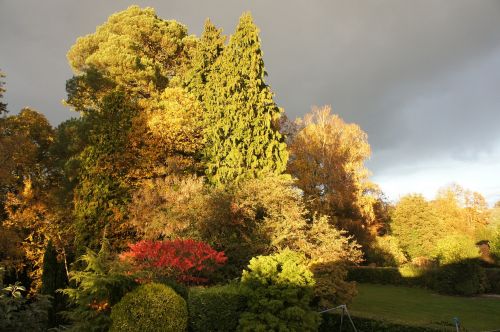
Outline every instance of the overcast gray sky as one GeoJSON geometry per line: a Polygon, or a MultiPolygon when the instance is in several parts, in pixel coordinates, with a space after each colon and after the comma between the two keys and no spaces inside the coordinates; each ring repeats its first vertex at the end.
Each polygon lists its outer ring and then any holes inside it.
{"type": "Polygon", "coordinates": [[[105,22],[108,16],[133,4],[154,7],[161,18],[177,20],[187,25],[191,33],[199,35],[205,18],[209,17],[227,34],[231,34],[242,12],[250,9],[261,32],[265,64],[269,74],[268,81],[275,93],[277,101],[291,117],[302,116],[314,105],[330,104],[346,121],[358,123],[368,134],[373,153],[368,165],[374,174],[373,178],[392,200],[408,192],[420,192],[431,198],[439,187],[454,182],[483,193],[492,202],[500,198],[500,1],[433,1],[363,1],[227,0],[169,1],[58,0],[0,0],[0,68],[7,74],[5,99],[12,114],[25,106],[30,106],[44,113],[54,126],[75,114],[60,103],[65,97],[64,83],[71,75],[65,54],[78,37],[95,31],[96,26],[105,22]]]}

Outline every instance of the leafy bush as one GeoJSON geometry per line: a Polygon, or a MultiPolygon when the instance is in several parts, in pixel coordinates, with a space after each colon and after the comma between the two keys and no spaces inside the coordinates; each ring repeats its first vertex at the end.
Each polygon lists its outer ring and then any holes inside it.
{"type": "Polygon", "coordinates": [[[230,284],[222,286],[216,286],[208,288],[197,287],[190,290],[188,302],[189,316],[189,326],[191,331],[196,332],[216,332],[235,331],[238,325],[238,321],[242,312],[245,311],[247,299],[242,290],[241,286],[234,284],[230,284]]]}
{"type": "Polygon", "coordinates": [[[132,276],[126,275],[114,261],[114,257],[110,254],[107,245],[105,241],[99,253],[89,250],[78,260],[85,265],[83,271],[75,271],[70,273],[70,283],[75,287],[62,290],[72,305],[71,311],[65,312],[65,317],[72,322],[71,331],[104,331],[108,329],[111,323],[110,316],[111,307],[116,303],[129,291],[136,287],[137,285],[132,276]]]}
{"type": "Polygon", "coordinates": [[[374,263],[379,266],[399,266],[403,264],[407,263],[407,258],[400,247],[398,239],[396,237],[389,235],[384,236],[377,236],[374,243],[367,249],[366,256],[366,261],[369,263],[374,263]]]}
{"type": "Polygon", "coordinates": [[[208,244],[190,239],[183,240],[179,239],[170,241],[148,241],[146,240],[130,245],[130,250],[121,255],[122,260],[127,261],[131,263],[135,271],[142,271],[149,275],[148,279],[157,280],[162,277],[170,277],[175,278],[178,282],[188,284],[198,284],[207,282],[209,273],[213,272],[216,268],[224,265],[227,259],[223,252],[219,252],[211,248],[208,244]]]}
{"type": "Polygon", "coordinates": [[[305,264],[305,258],[301,255],[290,250],[284,250],[283,252],[268,256],[259,256],[251,260],[248,266],[248,270],[243,271],[242,278],[242,283],[246,288],[248,299],[248,310],[241,315],[238,329],[245,332],[256,331],[317,331],[320,320],[319,314],[312,310],[309,305],[312,298],[314,282],[313,275],[305,264]]]}
{"type": "Polygon", "coordinates": [[[433,256],[443,265],[457,262],[468,259],[473,258],[479,257],[479,251],[476,245],[476,241],[472,237],[462,234],[456,234],[454,235],[449,235],[439,240],[438,241],[435,248],[433,252],[433,256]]]}
{"type": "Polygon", "coordinates": [[[357,292],[355,283],[346,280],[347,274],[347,265],[359,263],[362,259],[362,253],[359,246],[352,236],[348,236],[346,231],[336,229],[330,223],[328,217],[324,216],[314,216],[310,223],[297,235],[298,238],[292,248],[304,254],[307,258],[307,265],[313,273],[315,282],[314,291],[314,303],[323,308],[329,308],[337,304],[345,304],[350,302],[357,292]]]}
{"type": "Polygon", "coordinates": [[[46,295],[40,295],[27,299],[21,294],[27,290],[17,282],[15,285],[11,285],[2,289],[0,295],[0,331],[46,331],[48,324],[48,312],[51,306],[50,297],[46,295]]]}
{"type": "Polygon", "coordinates": [[[398,268],[398,270],[400,274],[405,280],[412,279],[416,280],[416,279],[421,277],[425,275],[427,273],[428,269],[423,268],[423,267],[412,264],[405,264],[398,268]]]}
{"type": "Polygon", "coordinates": [[[481,266],[478,260],[470,259],[442,266],[441,268],[432,272],[433,276],[432,288],[441,293],[456,295],[470,296],[482,293],[487,289],[488,283],[484,269],[481,266]]]}
{"type": "Polygon", "coordinates": [[[112,323],[110,331],[114,331],[125,332],[129,331],[158,332],[181,332],[187,329],[188,312],[185,300],[177,294],[170,288],[162,284],[150,283],[139,287],[124,296],[120,302],[115,305],[112,309],[111,315],[112,323]]]}
{"type": "Polygon", "coordinates": [[[340,263],[320,263],[312,264],[310,268],[314,275],[315,284],[313,289],[314,291],[314,305],[323,309],[330,308],[337,304],[341,304],[350,303],[357,293],[356,284],[353,282],[346,280],[347,274],[348,274],[347,269],[343,263],[339,262],[340,263]]]}
{"type": "MultiPolygon", "coordinates": [[[[490,247],[490,253],[492,254],[496,261],[496,263],[500,265],[500,226],[498,226],[498,227],[494,233],[489,243],[490,247]]],[[[496,208],[499,210],[500,212],[500,208],[496,208]]]]}

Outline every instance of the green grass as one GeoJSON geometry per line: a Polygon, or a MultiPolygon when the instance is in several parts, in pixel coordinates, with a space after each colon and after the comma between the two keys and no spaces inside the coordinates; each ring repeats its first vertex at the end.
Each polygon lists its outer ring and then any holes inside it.
{"type": "Polygon", "coordinates": [[[349,308],[352,315],[369,318],[382,319],[390,321],[418,325],[431,326],[442,325],[446,323],[451,324],[453,317],[459,317],[462,324],[469,331],[482,331],[500,329],[500,298],[483,298],[477,297],[471,298],[440,295],[424,289],[398,286],[366,284],[358,284],[359,293],[349,308]]]}

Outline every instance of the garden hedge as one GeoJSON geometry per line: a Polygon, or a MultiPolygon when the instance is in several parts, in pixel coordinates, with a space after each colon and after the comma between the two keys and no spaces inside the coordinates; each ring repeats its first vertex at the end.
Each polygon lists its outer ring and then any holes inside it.
{"type": "Polygon", "coordinates": [[[412,268],[408,266],[403,268],[385,267],[350,267],[348,273],[348,280],[363,283],[385,284],[416,287],[425,287],[445,294],[470,296],[487,292],[500,294],[500,269],[496,268],[483,268],[480,261],[473,259],[469,259],[435,268],[426,270],[416,268],[412,268]]]}
{"type": "Polygon", "coordinates": [[[201,331],[212,332],[235,331],[237,327],[240,316],[246,307],[247,300],[238,284],[228,284],[228,285],[209,287],[195,287],[190,289],[188,301],[189,321],[189,327],[191,332],[203,332],[201,331]]]}
{"type": "Polygon", "coordinates": [[[484,269],[488,283],[486,291],[487,292],[489,293],[500,294],[500,268],[488,268],[484,269]]]}

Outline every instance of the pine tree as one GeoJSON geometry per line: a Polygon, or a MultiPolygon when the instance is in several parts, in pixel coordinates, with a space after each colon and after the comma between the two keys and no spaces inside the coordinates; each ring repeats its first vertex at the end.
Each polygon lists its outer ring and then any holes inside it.
{"type": "Polygon", "coordinates": [[[273,95],[269,87],[264,80],[266,74],[260,46],[259,30],[255,25],[250,14],[245,12],[241,17],[235,33],[231,37],[221,56],[217,60],[207,82],[206,92],[204,102],[206,110],[206,120],[204,156],[207,169],[206,173],[209,181],[217,186],[246,178],[260,177],[265,174],[274,173],[279,174],[285,170],[288,156],[284,139],[278,130],[278,120],[282,112],[273,101],[273,95]]]}

